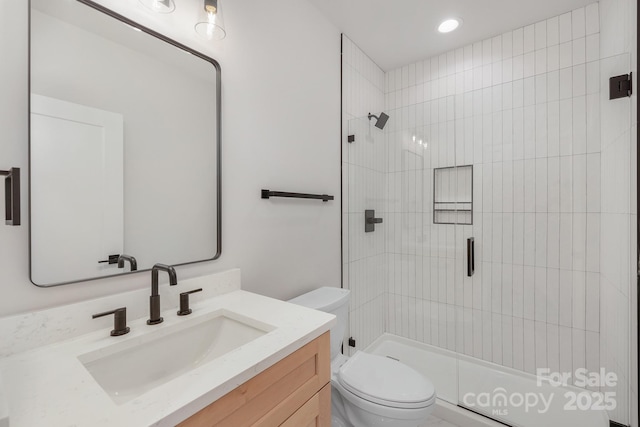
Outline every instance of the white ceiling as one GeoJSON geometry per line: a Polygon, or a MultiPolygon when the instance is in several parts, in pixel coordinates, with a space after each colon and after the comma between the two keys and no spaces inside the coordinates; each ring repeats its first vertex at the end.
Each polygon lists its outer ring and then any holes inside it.
{"type": "Polygon", "coordinates": [[[528,25],[594,2],[594,0],[308,0],[319,9],[345,34],[354,42],[375,62],[386,71],[497,35],[513,29],[528,25]],[[460,28],[452,33],[444,34],[437,33],[436,28],[442,20],[452,16],[462,18],[464,22],[460,28]]]}

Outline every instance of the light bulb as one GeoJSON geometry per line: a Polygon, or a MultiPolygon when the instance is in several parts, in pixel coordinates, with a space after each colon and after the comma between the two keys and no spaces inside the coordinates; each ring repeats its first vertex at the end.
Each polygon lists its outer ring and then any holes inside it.
{"type": "Polygon", "coordinates": [[[456,18],[453,18],[445,20],[438,26],[438,31],[441,33],[448,33],[453,31],[457,29],[460,25],[462,21],[461,19],[456,18]]]}
{"type": "Polygon", "coordinates": [[[195,30],[199,35],[208,40],[221,40],[226,36],[226,32],[224,28],[224,23],[222,15],[222,11],[220,5],[220,0],[204,0],[204,16],[202,20],[195,25],[195,30]]]}

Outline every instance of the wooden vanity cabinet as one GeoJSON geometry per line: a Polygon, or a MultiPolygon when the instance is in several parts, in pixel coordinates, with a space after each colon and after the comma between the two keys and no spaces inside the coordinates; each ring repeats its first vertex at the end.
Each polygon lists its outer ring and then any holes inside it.
{"type": "Polygon", "coordinates": [[[329,331],[256,376],[179,424],[180,427],[273,427],[277,426],[290,427],[331,427],[330,348],[329,331]]]}

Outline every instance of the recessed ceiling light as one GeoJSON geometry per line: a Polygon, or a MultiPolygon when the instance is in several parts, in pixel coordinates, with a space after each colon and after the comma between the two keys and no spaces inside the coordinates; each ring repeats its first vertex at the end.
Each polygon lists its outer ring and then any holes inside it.
{"type": "Polygon", "coordinates": [[[441,33],[448,33],[453,31],[458,28],[461,24],[462,20],[458,18],[451,18],[443,21],[438,27],[438,31],[441,33]]]}

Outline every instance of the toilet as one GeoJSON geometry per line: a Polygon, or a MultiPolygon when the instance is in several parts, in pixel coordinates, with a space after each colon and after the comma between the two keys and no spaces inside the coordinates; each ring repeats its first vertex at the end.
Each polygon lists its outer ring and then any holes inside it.
{"type": "Polygon", "coordinates": [[[332,418],[332,427],[421,427],[426,421],[436,402],[436,392],[431,382],[418,372],[406,365],[393,359],[358,351],[351,357],[341,354],[340,350],[347,323],[350,291],[338,288],[323,287],[302,295],[289,301],[291,303],[334,314],[337,318],[337,323],[330,331],[331,352],[332,418]]]}

